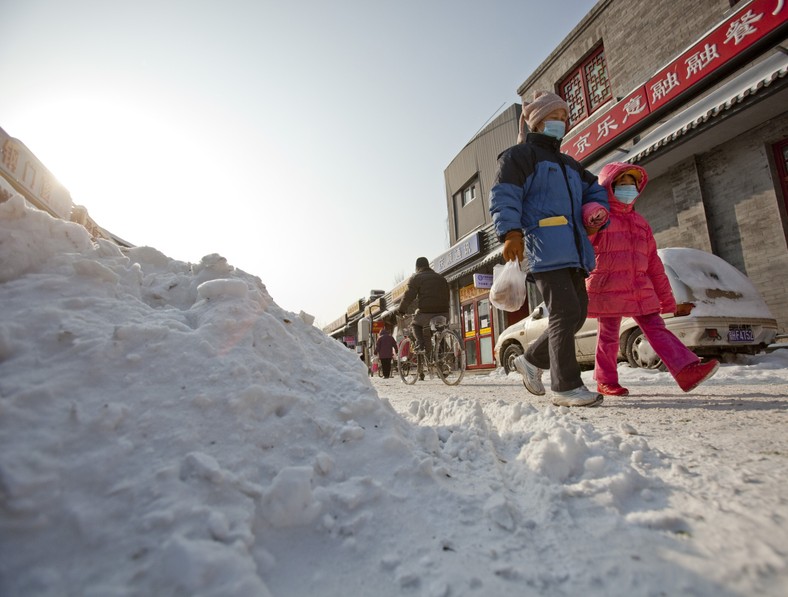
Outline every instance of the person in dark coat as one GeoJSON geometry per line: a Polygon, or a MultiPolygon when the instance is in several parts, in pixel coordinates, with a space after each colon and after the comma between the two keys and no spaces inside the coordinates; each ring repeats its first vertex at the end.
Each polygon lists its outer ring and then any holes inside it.
{"type": "Polygon", "coordinates": [[[391,378],[391,372],[392,358],[396,355],[397,347],[396,339],[392,336],[386,328],[383,328],[377,340],[373,353],[379,357],[382,368],[383,378],[391,378]]]}
{"type": "Polygon", "coordinates": [[[398,310],[399,315],[405,315],[414,299],[418,299],[418,308],[415,313],[412,324],[413,333],[416,340],[416,350],[425,350],[429,339],[424,337],[424,326],[429,327],[430,320],[436,316],[444,316],[448,323],[450,306],[450,293],[448,283],[444,277],[436,272],[429,266],[429,262],[426,257],[419,257],[416,261],[416,271],[409,280],[398,310]]]}

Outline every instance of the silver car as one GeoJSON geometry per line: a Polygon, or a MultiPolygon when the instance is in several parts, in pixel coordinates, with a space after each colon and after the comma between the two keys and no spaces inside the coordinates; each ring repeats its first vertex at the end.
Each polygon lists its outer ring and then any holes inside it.
{"type": "MultiPolygon", "coordinates": [[[[658,250],[677,302],[677,314],[663,315],[667,326],[687,347],[700,356],[723,357],[727,354],[743,353],[754,354],[764,349],[773,342],[777,333],[777,323],[760,294],[748,278],[723,259],[703,251],[689,248],[668,248],[658,250]]],[[[547,328],[548,316],[546,306],[542,302],[524,319],[508,327],[499,335],[495,348],[495,357],[508,373],[514,371],[513,360],[524,352],[524,348],[547,328]]],[[[619,361],[628,361],[632,367],[659,368],[662,363],[633,319],[624,317],[621,324],[619,361]]],[[[578,362],[583,366],[593,366],[597,332],[597,320],[589,318],[575,336],[578,362]]]]}

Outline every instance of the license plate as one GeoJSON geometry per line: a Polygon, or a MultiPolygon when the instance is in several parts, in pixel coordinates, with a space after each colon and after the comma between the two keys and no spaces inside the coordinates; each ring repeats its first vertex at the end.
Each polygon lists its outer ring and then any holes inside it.
{"type": "Polygon", "coordinates": [[[751,329],[737,329],[730,329],[728,333],[728,341],[732,343],[754,342],[754,335],[751,329]]]}

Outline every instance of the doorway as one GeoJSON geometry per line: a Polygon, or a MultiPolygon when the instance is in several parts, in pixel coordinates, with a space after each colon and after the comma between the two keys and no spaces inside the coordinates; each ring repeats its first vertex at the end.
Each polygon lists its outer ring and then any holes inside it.
{"type": "Polygon", "coordinates": [[[494,346],[493,322],[491,316],[491,308],[487,292],[482,296],[478,296],[466,301],[461,304],[462,322],[462,331],[468,369],[490,369],[495,367],[493,350],[494,346]]]}

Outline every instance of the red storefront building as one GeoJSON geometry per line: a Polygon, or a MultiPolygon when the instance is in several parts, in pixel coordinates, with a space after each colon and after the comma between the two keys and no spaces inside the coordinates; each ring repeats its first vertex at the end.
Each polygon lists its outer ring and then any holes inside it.
{"type": "MultiPolygon", "coordinates": [[[[784,334],[788,328],[788,68],[788,7],[785,0],[695,0],[688,4],[664,0],[600,0],[562,42],[515,91],[526,102],[536,90],[548,89],[564,97],[570,105],[570,126],[561,149],[595,172],[611,160],[637,163],[648,170],[650,181],[637,207],[652,226],[659,247],[691,247],[716,254],[748,276],[763,295],[784,334]]],[[[493,266],[501,261],[501,247],[493,232],[488,200],[499,153],[516,142],[520,104],[512,104],[467,143],[444,172],[451,249],[431,262],[451,282],[453,305],[452,320],[465,338],[470,368],[493,368],[492,351],[498,332],[528,314],[535,296],[517,313],[498,312],[488,304],[488,288],[493,266]]],[[[396,291],[384,295],[390,311],[397,306],[396,291]]]]}

